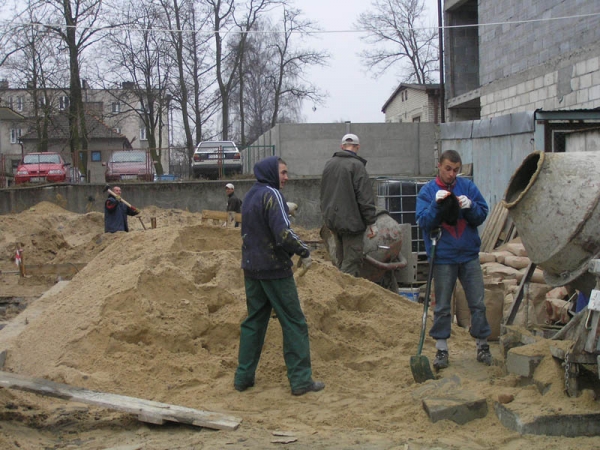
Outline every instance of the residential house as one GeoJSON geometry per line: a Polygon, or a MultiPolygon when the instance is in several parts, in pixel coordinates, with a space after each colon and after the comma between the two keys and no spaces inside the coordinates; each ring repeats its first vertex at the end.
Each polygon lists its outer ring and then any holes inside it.
{"type": "Polygon", "coordinates": [[[385,115],[385,123],[412,122],[428,122],[439,123],[440,119],[440,84],[415,84],[401,83],[389,98],[382,107],[382,111],[385,115]]]}
{"type": "MultiPolygon", "coordinates": [[[[0,84],[0,105],[9,108],[22,117],[18,120],[5,121],[0,116],[0,152],[5,155],[6,165],[15,168],[23,152],[39,151],[40,147],[45,151],[59,151],[66,161],[77,164],[83,155],[71,155],[67,114],[70,98],[66,89],[53,89],[37,90],[29,88],[10,88],[8,81],[2,80],[0,84]],[[49,120],[45,123],[38,119],[46,113],[49,120]],[[43,145],[40,136],[47,136],[43,145]]],[[[107,161],[114,150],[123,148],[148,149],[148,142],[146,128],[138,113],[142,106],[133,92],[131,83],[123,83],[121,89],[92,89],[83,81],[83,95],[86,125],[88,130],[87,176],[90,182],[104,182],[102,163],[107,161]]],[[[161,119],[162,126],[157,146],[164,150],[160,152],[162,167],[169,168],[168,135],[168,115],[165,109],[161,119]]]]}

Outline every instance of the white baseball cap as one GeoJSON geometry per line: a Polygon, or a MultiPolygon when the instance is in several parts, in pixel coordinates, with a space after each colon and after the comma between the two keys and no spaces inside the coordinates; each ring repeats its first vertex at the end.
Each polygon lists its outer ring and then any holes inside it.
{"type": "Polygon", "coordinates": [[[230,183],[228,183],[224,186],[229,189],[234,189],[234,185],[230,183]]]}
{"type": "Polygon", "coordinates": [[[350,144],[359,145],[359,138],[354,134],[347,134],[343,136],[341,144],[350,144]]]}

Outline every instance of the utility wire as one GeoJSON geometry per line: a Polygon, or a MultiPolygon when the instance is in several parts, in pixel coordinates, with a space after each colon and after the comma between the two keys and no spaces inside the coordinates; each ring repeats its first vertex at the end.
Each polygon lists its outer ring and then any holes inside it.
{"type": "MultiPolygon", "coordinates": [[[[155,28],[141,28],[125,26],[101,26],[97,27],[77,26],[60,24],[22,23],[10,21],[0,21],[0,27],[5,28],[41,27],[42,28],[50,27],[57,28],[78,28],[84,30],[107,30],[111,29],[119,31],[159,32],[164,33],[184,33],[213,34],[237,33],[258,34],[286,33],[284,31],[270,30],[237,30],[233,29],[225,30],[195,30],[155,28]]],[[[600,12],[594,13],[557,17],[534,19],[484,23],[480,23],[456,25],[444,25],[441,29],[448,30],[466,28],[499,26],[549,22],[564,20],[581,19],[600,16],[600,12]]],[[[355,34],[370,33],[374,31],[382,32],[403,31],[413,31],[439,29],[441,28],[437,26],[417,27],[385,28],[377,30],[356,29],[334,30],[291,31],[292,34],[303,34],[307,35],[328,34],[340,34],[351,33],[355,34]]]]}

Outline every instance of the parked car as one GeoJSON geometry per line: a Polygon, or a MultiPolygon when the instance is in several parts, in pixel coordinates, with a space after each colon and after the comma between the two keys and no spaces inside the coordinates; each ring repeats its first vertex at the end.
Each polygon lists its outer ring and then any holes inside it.
{"type": "Polygon", "coordinates": [[[15,184],[30,183],[43,183],[48,182],[55,183],[70,182],[70,176],[68,167],[71,164],[65,162],[59,153],[51,152],[44,152],[42,153],[29,153],[25,155],[17,168],[15,176],[15,184]]]}
{"type": "Polygon", "coordinates": [[[130,180],[139,181],[154,181],[155,169],[150,153],[144,150],[124,150],[113,152],[108,162],[102,164],[106,167],[105,176],[106,183],[130,180]]]}
{"type": "Polygon", "coordinates": [[[242,173],[242,166],[241,155],[235,143],[231,141],[203,141],[198,144],[195,150],[192,161],[192,165],[193,177],[198,178],[203,177],[211,179],[216,179],[221,175],[228,175],[242,173]]]}

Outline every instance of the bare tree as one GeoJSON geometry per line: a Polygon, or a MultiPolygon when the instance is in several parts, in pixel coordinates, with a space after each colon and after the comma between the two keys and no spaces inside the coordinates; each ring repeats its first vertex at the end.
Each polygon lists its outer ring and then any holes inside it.
{"type": "Polygon", "coordinates": [[[157,32],[162,26],[164,22],[161,17],[162,9],[150,3],[129,3],[128,10],[124,12],[126,20],[131,26],[107,35],[106,41],[109,45],[104,46],[105,61],[111,66],[106,75],[118,81],[124,89],[116,90],[108,90],[124,107],[120,113],[135,112],[144,126],[149,148],[158,176],[164,173],[161,163],[162,150],[161,145],[164,128],[163,118],[167,111],[167,91],[171,70],[171,59],[167,57],[170,48],[162,32],[157,32]]]}
{"type": "Polygon", "coordinates": [[[297,47],[294,39],[303,39],[317,29],[312,22],[300,18],[300,10],[284,7],[280,22],[275,27],[267,20],[260,20],[246,41],[244,55],[238,67],[239,81],[236,86],[238,97],[235,106],[239,115],[241,143],[251,142],[279,122],[290,122],[299,120],[302,100],[310,99],[319,105],[325,96],[317,87],[303,79],[302,74],[309,65],[325,65],[329,56],[325,51],[297,47]]]}
{"type": "Polygon", "coordinates": [[[366,30],[367,36],[363,38],[368,44],[373,44],[373,48],[362,52],[361,56],[366,66],[377,70],[377,75],[385,72],[392,67],[396,68],[399,62],[404,81],[424,84],[433,81],[433,75],[438,69],[438,58],[436,41],[438,33],[437,28],[426,28],[421,18],[425,10],[424,0],[373,0],[369,11],[361,13],[359,19],[360,28],[366,30]]]}
{"type": "Polygon", "coordinates": [[[81,171],[87,174],[87,158],[88,140],[82,91],[81,66],[84,50],[101,38],[105,30],[101,22],[103,4],[102,0],[39,0],[29,5],[39,17],[44,17],[36,24],[52,33],[62,42],[68,55],[69,67],[69,92],[70,98],[68,114],[70,133],[70,147],[74,163],[78,161],[80,153],[83,156],[79,162],[81,171]]]}
{"type": "Polygon", "coordinates": [[[214,34],[216,79],[218,83],[221,102],[222,132],[222,140],[228,140],[230,124],[229,112],[231,94],[236,82],[238,73],[238,66],[243,57],[245,44],[249,33],[253,28],[261,14],[265,12],[271,7],[281,3],[286,0],[249,0],[240,12],[236,12],[236,0],[205,0],[211,9],[214,34]],[[233,26],[237,32],[241,33],[234,51],[228,53],[225,39],[228,31],[233,26]]]}
{"type": "Polygon", "coordinates": [[[271,81],[273,85],[274,95],[274,105],[270,123],[271,128],[275,125],[280,117],[282,104],[290,97],[300,102],[306,99],[310,99],[317,104],[321,104],[325,96],[315,85],[302,81],[302,72],[309,66],[321,66],[326,64],[330,54],[324,51],[312,49],[294,48],[292,38],[300,36],[310,36],[312,32],[317,31],[317,27],[312,21],[301,18],[301,11],[297,9],[290,9],[284,8],[282,22],[283,32],[276,34],[276,39],[273,44],[277,65],[271,81]]]}
{"type": "Polygon", "coordinates": [[[17,15],[18,19],[13,21],[14,25],[10,26],[10,32],[3,36],[5,56],[2,67],[13,84],[26,89],[32,98],[31,108],[27,108],[27,120],[26,124],[29,130],[33,130],[38,138],[38,151],[47,151],[49,128],[55,115],[58,111],[57,102],[59,96],[63,98],[68,97],[68,91],[55,91],[64,87],[68,79],[64,76],[67,66],[64,56],[57,47],[55,37],[42,27],[31,25],[40,22],[29,2],[26,8],[17,15]]]}

